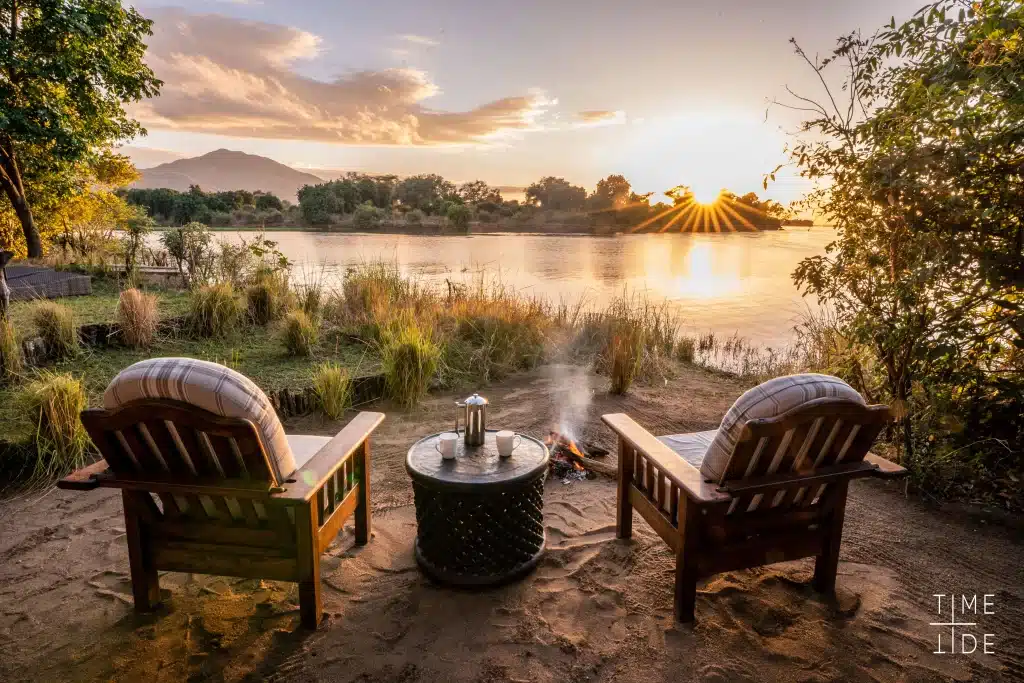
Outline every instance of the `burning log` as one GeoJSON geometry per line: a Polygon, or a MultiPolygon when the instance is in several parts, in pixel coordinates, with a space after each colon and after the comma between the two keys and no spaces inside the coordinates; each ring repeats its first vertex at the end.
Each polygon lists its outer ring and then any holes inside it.
{"type": "Polygon", "coordinates": [[[605,449],[591,444],[586,444],[586,453],[575,440],[557,431],[551,431],[545,439],[545,444],[549,447],[551,455],[550,468],[555,475],[563,478],[574,471],[586,471],[614,478],[618,477],[616,467],[595,460],[596,457],[604,457],[609,452],[605,449]]]}

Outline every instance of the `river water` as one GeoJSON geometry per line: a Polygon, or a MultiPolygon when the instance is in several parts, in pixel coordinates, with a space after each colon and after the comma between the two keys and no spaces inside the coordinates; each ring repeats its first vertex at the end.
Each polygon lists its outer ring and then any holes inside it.
{"type": "MultiPolygon", "coordinates": [[[[396,263],[404,274],[441,284],[446,280],[469,281],[480,276],[500,278],[502,283],[528,293],[544,296],[556,302],[584,300],[597,307],[625,291],[644,294],[653,300],[670,302],[677,310],[687,331],[697,333],[711,331],[720,336],[739,335],[754,343],[778,348],[794,339],[793,327],[814,302],[801,296],[792,280],[792,271],[803,258],[821,254],[835,235],[831,228],[815,227],[751,233],[677,233],[609,237],[494,234],[463,236],[434,236],[301,232],[271,232],[266,234],[293,263],[296,279],[322,277],[332,281],[350,267],[378,258],[396,263]]],[[[220,239],[252,238],[256,232],[223,233],[216,233],[220,239]]]]}

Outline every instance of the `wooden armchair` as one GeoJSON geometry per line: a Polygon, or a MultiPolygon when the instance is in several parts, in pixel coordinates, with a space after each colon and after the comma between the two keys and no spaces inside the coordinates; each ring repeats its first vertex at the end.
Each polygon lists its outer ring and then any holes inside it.
{"type": "Polygon", "coordinates": [[[304,450],[316,452],[291,475],[279,482],[257,427],[248,419],[222,417],[182,402],[166,399],[139,399],[112,410],[85,410],[80,418],[104,458],[58,482],[61,489],[90,490],[100,487],[120,488],[122,492],[135,610],[148,612],[160,602],[158,571],[165,570],[298,582],[301,620],[305,627],[316,628],[322,616],[319,557],[354,513],[356,543],[365,544],[370,536],[370,435],[385,417],[382,413],[361,412],[334,437],[286,437],[299,462],[304,450]]]}
{"type": "MultiPolygon", "coordinates": [[[[890,416],[886,406],[867,406],[843,399],[819,397],[777,417],[749,420],[732,454],[720,483],[707,480],[693,464],[624,414],[605,414],[602,419],[619,437],[617,537],[631,537],[634,508],[676,553],[675,614],[678,621],[693,621],[697,579],[708,575],[812,556],[816,557],[813,585],[819,592],[834,593],[848,485],[851,480],[865,476],[898,477],[907,474],[905,469],[868,451],[890,416]]],[[[681,435],[684,445],[690,436],[700,457],[715,432],[681,435]]]]}

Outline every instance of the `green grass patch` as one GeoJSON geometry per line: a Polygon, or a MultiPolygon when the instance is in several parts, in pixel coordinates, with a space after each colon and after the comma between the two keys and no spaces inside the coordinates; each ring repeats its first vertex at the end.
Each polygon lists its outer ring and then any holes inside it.
{"type": "MultiPolygon", "coordinates": [[[[93,278],[93,293],[89,295],[54,299],[71,310],[78,325],[106,322],[115,322],[117,318],[117,307],[121,291],[116,280],[93,278]]],[[[185,314],[188,308],[188,293],[184,291],[158,288],[143,288],[143,290],[156,296],[160,318],[176,317],[185,314]]],[[[33,335],[32,311],[37,301],[13,301],[10,307],[9,316],[19,336],[23,338],[33,335]]]]}

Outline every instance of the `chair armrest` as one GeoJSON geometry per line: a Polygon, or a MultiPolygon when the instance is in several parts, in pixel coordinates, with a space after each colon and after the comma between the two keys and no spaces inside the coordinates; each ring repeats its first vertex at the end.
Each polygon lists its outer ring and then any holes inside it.
{"type": "Polygon", "coordinates": [[[903,467],[871,452],[868,452],[863,459],[870,464],[875,465],[876,469],[873,476],[888,479],[904,477],[908,475],[908,471],[903,467]]]}
{"type": "Polygon", "coordinates": [[[309,501],[316,493],[341,466],[368,438],[385,417],[384,413],[370,412],[361,412],[352,420],[291,477],[295,482],[285,484],[285,490],[272,496],[276,499],[290,501],[309,501]]]}
{"type": "Polygon", "coordinates": [[[104,458],[98,461],[74,472],[57,482],[57,487],[61,489],[70,490],[93,490],[99,487],[99,483],[97,476],[107,471],[108,466],[104,458]]]}
{"type": "Polygon", "coordinates": [[[601,419],[623,440],[628,443],[645,457],[689,498],[699,504],[723,503],[732,500],[731,494],[719,491],[716,483],[706,481],[699,471],[642,427],[626,414],[604,414],[601,419]]]}

